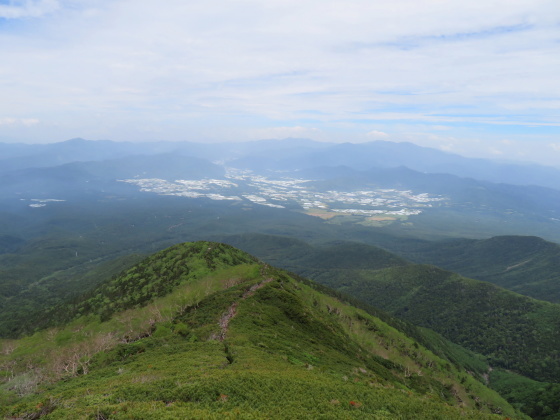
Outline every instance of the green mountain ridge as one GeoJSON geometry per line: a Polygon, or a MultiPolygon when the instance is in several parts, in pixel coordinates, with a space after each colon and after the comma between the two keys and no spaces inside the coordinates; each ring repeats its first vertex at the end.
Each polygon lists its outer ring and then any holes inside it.
{"type": "MultiPolygon", "coordinates": [[[[260,258],[269,262],[269,254],[278,266],[355,297],[371,305],[417,325],[433,329],[452,341],[488,357],[495,366],[513,370],[538,380],[558,382],[560,377],[560,305],[538,300],[512,292],[490,283],[471,279],[430,265],[411,264],[379,248],[359,243],[339,242],[334,245],[311,245],[300,243],[288,253],[282,246],[274,247],[275,240],[283,244],[286,239],[254,234],[224,237],[223,240],[244,249],[249,248],[260,258]],[[259,250],[259,244],[266,244],[259,250]]],[[[500,243],[516,239],[526,244],[526,249],[534,249],[536,243],[547,249],[555,245],[536,238],[513,237],[488,240],[500,243]]]]}
{"type": "MultiPolygon", "coordinates": [[[[177,245],[153,255],[60,310],[58,325],[17,340],[1,340],[0,413],[9,418],[203,418],[293,418],[450,419],[523,418],[504,400],[470,375],[463,366],[440,357],[368,311],[350,305],[337,293],[261,262],[249,255],[227,245],[209,242],[177,245]]],[[[478,369],[487,369],[482,360],[478,369]]]]}
{"type": "MultiPolygon", "coordinates": [[[[324,254],[330,257],[328,270],[322,265],[321,252],[324,247],[267,235],[246,234],[220,238],[221,240],[251,251],[265,260],[353,296],[392,313],[417,325],[423,325],[435,329],[452,341],[486,355],[495,368],[489,376],[489,385],[508,398],[512,404],[538,419],[553,419],[560,409],[555,402],[559,390],[558,363],[559,306],[518,295],[485,282],[468,279],[435,267],[408,263],[387,269],[383,256],[392,255],[379,248],[362,244],[338,242],[340,251],[338,256],[328,252],[324,254]],[[532,377],[536,375],[542,382],[534,381],[505,370],[504,367],[515,368],[532,377]],[[372,257],[362,260],[357,267],[350,262],[359,255],[372,257]],[[354,250],[354,255],[347,259],[350,250],[354,250]],[[283,247],[289,245],[289,253],[283,247]]],[[[498,243],[506,241],[513,245],[516,240],[525,244],[525,249],[533,249],[540,243],[545,250],[555,246],[538,238],[514,237],[489,240],[498,243]]],[[[409,241],[408,246],[413,249],[427,245],[422,241],[409,241]]],[[[395,240],[395,247],[402,250],[408,242],[395,240]]],[[[504,257],[510,257],[504,249],[504,257]]]]}

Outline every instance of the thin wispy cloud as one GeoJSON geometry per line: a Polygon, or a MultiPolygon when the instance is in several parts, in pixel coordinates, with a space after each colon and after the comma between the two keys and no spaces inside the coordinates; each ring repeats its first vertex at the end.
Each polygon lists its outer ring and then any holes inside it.
{"type": "Polygon", "coordinates": [[[560,97],[557,75],[560,70],[560,4],[555,0],[474,0],[466,3],[429,0],[368,1],[212,0],[202,2],[171,0],[161,3],[143,0],[41,0],[15,1],[0,5],[0,46],[3,58],[0,68],[0,96],[0,118],[36,119],[42,123],[19,132],[13,127],[0,130],[0,140],[59,140],[76,136],[123,140],[172,139],[244,140],[258,133],[284,133],[286,127],[305,129],[309,137],[334,141],[371,141],[373,131],[387,133],[386,139],[422,142],[433,126],[445,127],[468,154],[482,150],[472,139],[487,141],[506,158],[511,158],[499,143],[506,136],[527,145],[532,159],[551,160],[551,147],[560,133],[560,115],[556,112],[560,97]],[[508,128],[507,135],[495,127],[525,127],[518,137],[508,128]],[[547,131],[540,130],[531,138],[526,129],[532,127],[547,127],[547,131]],[[542,157],[535,149],[534,143],[541,145],[542,157]]]}
{"type": "Polygon", "coordinates": [[[10,1],[0,3],[0,18],[9,19],[17,19],[35,17],[33,18],[40,17],[53,12],[59,9],[59,2],[56,0],[12,0],[10,1]]]}
{"type": "Polygon", "coordinates": [[[39,124],[39,121],[35,119],[26,119],[6,118],[0,118],[0,126],[30,126],[34,125],[39,124]]]}

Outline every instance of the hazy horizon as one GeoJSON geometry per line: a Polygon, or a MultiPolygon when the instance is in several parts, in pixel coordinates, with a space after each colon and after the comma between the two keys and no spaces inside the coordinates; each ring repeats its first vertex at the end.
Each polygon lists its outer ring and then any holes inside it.
{"type": "MultiPolygon", "coordinates": [[[[211,144],[215,145],[233,143],[267,142],[272,141],[310,141],[332,145],[341,144],[362,144],[378,142],[404,143],[437,150],[437,148],[426,146],[410,141],[378,140],[369,140],[361,142],[344,141],[338,142],[323,140],[315,140],[311,138],[300,137],[268,138],[239,140],[225,141],[217,139],[212,141],[182,140],[169,140],[157,139],[133,140],[95,139],[89,139],[81,137],[74,137],[66,139],[47,142],[21,141],[4,141],[0,140],[0,143],[9,144],[44,145],[68,142],[69,141],[82,140],[87,141],[100,142],[107,141],[119,143],[142,143],[146,144],[151,143],[180,143],[211,144]]],[[[554,164],[513,157],[487,156],[482,156],[477,154],[461,153],[440,149],[439,151],[453,155],[475,159],[484,159],[498,163],[528,165],[533,165],[533,164],[560,169],[560,162],[554,164]]]]}

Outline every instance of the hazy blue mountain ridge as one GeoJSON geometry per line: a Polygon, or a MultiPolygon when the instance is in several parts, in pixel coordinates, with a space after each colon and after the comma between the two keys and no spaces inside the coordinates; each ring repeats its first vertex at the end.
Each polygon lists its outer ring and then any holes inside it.
{"type": "Polygon", "coordinates": [[[560,184],[560,170],[556,168],[530,164],[508,163],[497,162],[485,159],[468,158],[434,149],[419,146],[409,143],[400,143],[378,141],[374,142],[357,144],[352,143],[336,144],[326,149],[308,153],[296,151],[288,158],[270,156],[266,159],[253,159],[250,155],[232,162],[233,166],[239,166],[259,171],[278,170],[300,170],[326,166],[331,167],[345,166],[362,171],[374,168],[388,168],[404,166],[417,171],[429,173],[444,173],[493,182],[520,185],[539,185],[558,189],[560,184]]]}
{"type": "Polygon", "coordinates": [[[25,198],[34,193],[40,197],[46,194],[60,194],[64,195],[70,192],[78,193],[82,191],[108,191],[116,192],[133,191],[132,188],[116,181],[131,178],[159,178],[175,180],[180,179],[224,178],[224,168],[202,159],[167,153],[149,156],[140,156],[136,155],[98,161],[74,162],[56,166],[31,168],[17,170],[0,174],[0,190],[3,194],[14,193],[24,194],[25,198]]]}
{"type": "Polygon", "coordinates": [[[560,184],[560,169],[532,164],[506,163],[483,159],[468,158],[453,154],[404,142],[400,143],[380,141],[357,144],[349,143],[339,144],[325,143],[304,139],[289,139],[280,140],[266,140],[246,142],[217,143],[175,142],[134,142],[95,141],[76,139],[51,144],[17,145],[0,142],[0,173],[20,169],[35,167],[55,166],[76,161],[104,160],[133,155],[148,155],[166,153],[174,153],[216,161],[224,161],[231,165],[266,172],[273,170],[299,170],[325,166],[347,166],[354,169],[367,170],[375,167],[384,168],[404,166],[417,171],[429,173],[445,173],[493,182],[520,185],[538,185],[557,189],[560,184]]]}

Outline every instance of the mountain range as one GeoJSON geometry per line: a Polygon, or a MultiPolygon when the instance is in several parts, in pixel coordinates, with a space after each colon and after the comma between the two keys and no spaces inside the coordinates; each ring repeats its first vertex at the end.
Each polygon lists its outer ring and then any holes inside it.
{"type": "Polygon", "coordinates": [[[560,327],[560,198],[559,169],[467,158],[406,143],[329,144],[300,139],[214,144],[157,142],[133,143],[76,139],[51,145],[0,145],[0,413],[7,418],[376,418],[528,418],[552,420],[560,417],[560,327]]]}
{"type": "Polygon", "coordinates": [[[33,167],[49,167],[80,161],[100,161],[136,155],[152,155],[170,153],[216,161],[224,161],[231,165],[260,171],[289,170],[303,170],[312,168],[345,166],[357,170],[368,170],[372,168],[394,168],[402,166],[423,173],[451,174],[461,177],[515,185],[534,185],[557,189],[560,184],[560,168],[512,162],[505,162],[471,158],[403,142],[399,143],[382,141],[366,143],[355,143],[333,144],[295,138],[279,140],[265,140],[249,142],[213,143],[207,144],[191,142],[147,142],[143,143],[103,141],[90,141],[78,138],[58,143],[46,144],[20,144],[0,143],[0,173],[33,167]]]}

